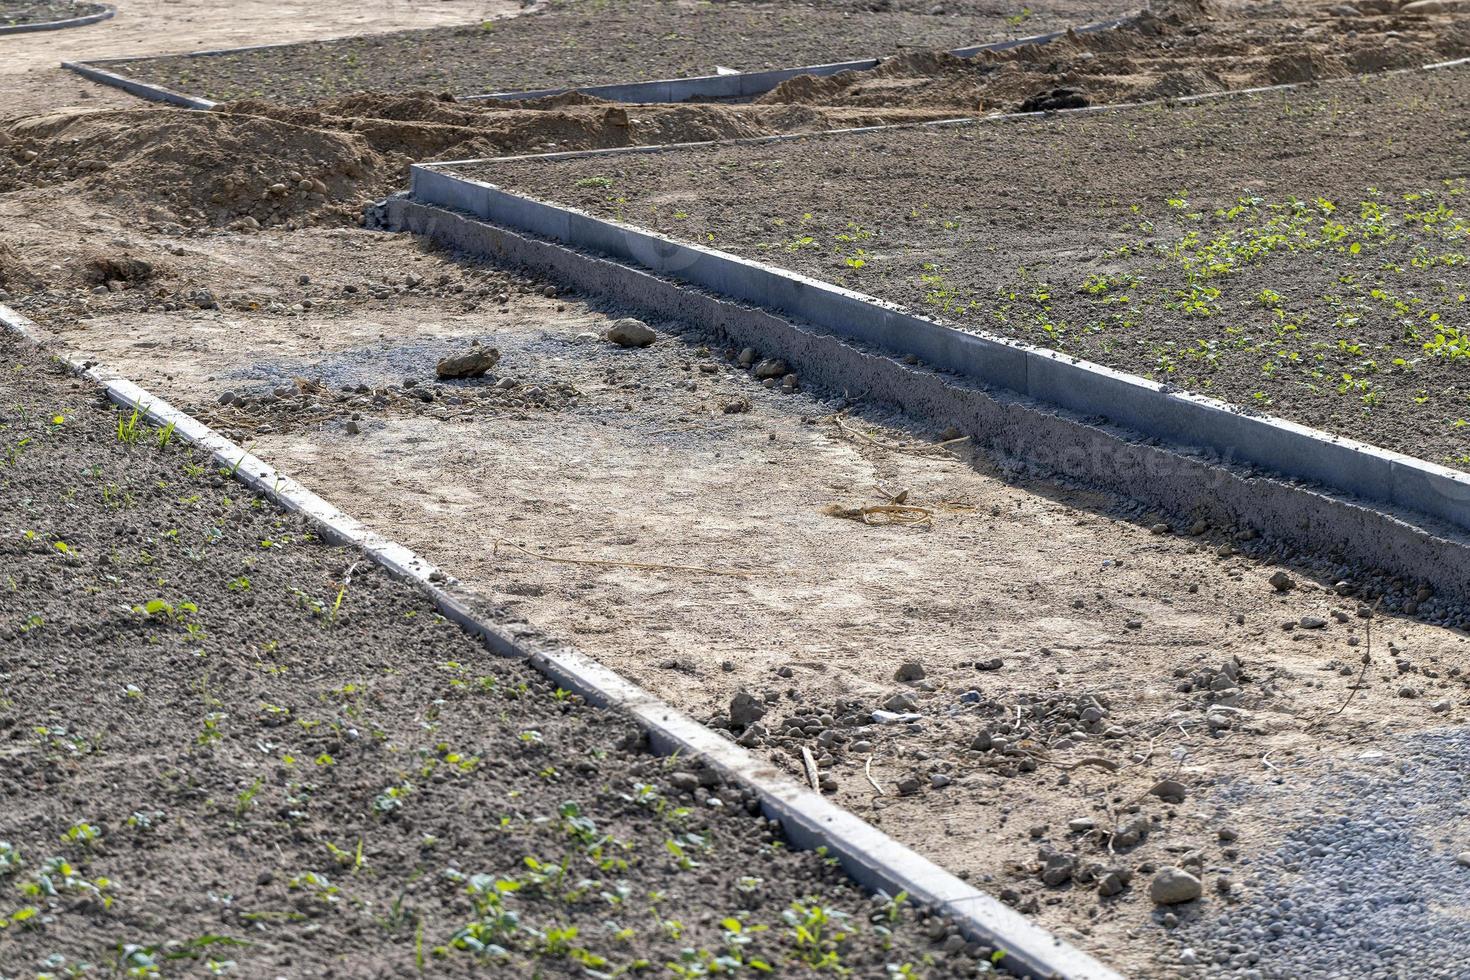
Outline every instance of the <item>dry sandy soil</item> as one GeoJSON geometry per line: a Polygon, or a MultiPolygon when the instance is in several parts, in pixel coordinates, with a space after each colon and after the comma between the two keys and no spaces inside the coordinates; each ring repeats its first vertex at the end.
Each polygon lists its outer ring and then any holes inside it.
{"type": "MultiPolygon", "coordinates": [[[[506,614],[573,643],[693,714],[727,726],[732,697],[745,690],[766,710],[758,728],[733,731],[795,772],[800,743],[817,750],[836,799],[1131,974],[1172,977],[1182,961],[1165,916],[1145,898],[1154,868],[1175,864],[1199,869],[1207,890],[1193,917],[1212,917],[1255,901],[1248,874],[1312,813],[1283,818],[1298,790],[1325,774],[1369,769],[1415,734],[1465,720],[1465,637],[1406,618],[1361,618],[1353,570],[1289,568],[1299,586],[1281,593],[1233,528],[1192,528],[1186,516],[1145,514],[1081,488],[1029,483],[981,458],[884,447],[933,444],[945,421],[897,418],[829,391],[785,393],[755,384],[716,338],[666,323],[653,347],[625,351],[598,338],[617,311],[396,237],[361,231],[346,220],[361,197],[392,184],[409,151],[473,140],[630,140],[607,106],[564,106],[568,136],[473,125],[447,134],[417,106],[399,128],[341,106],[308,127],[289,114],[201,117],[141,108],[38,67],[56,53],[18,47],[31,62],[0,83],[21,93],[17,115],[84,103],[119,106],[120,114],[35,121],[9,133],[0,180],[0,288],[67,344],[253,443],[255,451],[381,532],[426,553],[506,614]],[[492,378],[432,388],[434,362],[478,340],[501,351],[492,378]],[[900,495],[929,514],[923,525],[875,525],[827,512],[882,504],[900,495]],[[1045,848],[1076,856],[1061,884],[1044,885],[1045,848]],[[873,710],[912,706],[920,720],[873,725],[873,710]],[[1148,794],[1164,778],[1183,783],[1182,803],[1148,794]],[[172,134],[150,145],[149,125],[172,134]]],[[[314,4],[299,22],[277,5],[231,7],[227,28],[207,19],[149,34],[140,15],[130,42],[44,38],[72,53],[116,54],[339,33],[431,13],[481,15],[485,5],[442,3],[411,7],[314,4]]],[[[627,109],[648,140],[674,130],[664,110],[627,109]]],[[[697,116],[699,126],[729,126],[727,117],[697,116]]]]}

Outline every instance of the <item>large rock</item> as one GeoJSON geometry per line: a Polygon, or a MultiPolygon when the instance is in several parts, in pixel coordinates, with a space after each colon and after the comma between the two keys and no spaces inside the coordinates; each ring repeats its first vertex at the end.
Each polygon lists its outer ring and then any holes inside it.
{"type": "Polygon", "coordinates": [[[653,343],[657,338],[656,333],[642,321],[635,318],[623,318],[612,323],[605,334],[607,340],[622,347],[645,347],[653,343]]]}
{"type": "Polygon", "coordinates": [[[493,347],[480,347],[476,341],[468,352],[443,358],[436,364],[436,374],[441,379],[452,379],[480,377],[489,371],[498,363],[500,356],[498,349],[493,347]]]}
{"type": "Polygon", "coordinates": [[[763,718],[767,711],[766,705],[747,692],[741,691],[734,696],[731,702],[729,713],[732,724],[739,728],[746,728],[763,718]]]}
{"type": "Polygon", "coordinates": [[[1158,872],[1150,883],[1149,894],[1152,901],[1159,905],[1172,905],[1186,903],[1200,898],[1202,894],[1202,884],[1199,878],[1188,872],[1176,867],[1165,867],[1158,872]]]}

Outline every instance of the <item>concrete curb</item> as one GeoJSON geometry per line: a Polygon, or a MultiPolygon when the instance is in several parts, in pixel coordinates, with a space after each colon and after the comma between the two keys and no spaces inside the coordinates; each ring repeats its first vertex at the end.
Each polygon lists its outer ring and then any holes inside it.
{"type": "Polygon", "coordinates": [[[94,24],[114,17],[116,12],[114,6],[104,5],[102,10],[92,14],[55,21],[10,25],[0,25],[0,36],[25,33],[66,29],[94,24]]]}
{"type": "MultiPolygon", "coordinates": [[[[460,101],[525,100],[555,96],[574,91],[611,101],[635,103],[675,103],[691,101],[729,101],[747,99],[769,91],[788,79],[800,75],[829,75],[847,71],[865,71],[877,67],[883,58],[867,58],[852,61],[751,72],[725,71],[706,76],[576,87],[561,87],[460,96],[460,101]]],[[[112,70],[139,60],[153,60],[156,56],[96,60],[89,62],[62,62],[62,66],[95,81],[123,89],[142,98],[197,109],[211,109],[220,104],[206,98],[179,93],[159,85],[139,81],[112,70]]],[[[951,50],[952,55],[969,58],[984,51],[1000,51],[1026,45],[1045,44],[1069,34],[1082,34],[1115,29],[1134,20],[1136,13],[1121,18],[1023,38],[992,42],[951,50]]],[[[289,46],[301,41],[192,52],[174,57],[212,57],[289,46]]]]}
{"type": "MultiPolygon", "coordinates": [[[[446,617],[477,637],[495,654],[523,658],[552,680],[595,705],[625,711],[648,733],[652,749],[660,755],[679,754],[703,759],[725,777],[757,793],[766,817],[779,821],[789,841],[801,849],[826,848],[862,887],[892,895],[906,891],[914,900],[953,918],[967,937],[1006,950],[1005,967],[1013,972],[1035,978],[1065,977],[1074,980],[1122,980],[1117,973],[843,809],[790,780],[768,764],[572,648],[542,648],[527,640],[532,631],[489,621],[474,610],[472,598],[425,559],[373,531],[193,417],[102,367],[50,350],[75,373],[103,386],[111,402],[141,408],[152,425],[174,424],[177,436],[211,453],[215,462],[232,469],[237,480],[317,524],[327,541],[359,548],[389,573],[419,588],[446,617]]],[[[0,326],[49,349],[45,336],[34,323],[0,303],[0,326]]]]}
{"type": "Polygon", "coordinates": [[[736,346],[748,345],[789,362],[804,381],[836,391],[850,391],[975,435],[977,445],[1007,461],[1020,460],[1045,476],[1075,479],[1110,493],[1220,528],[1252,528],[1310,555],[1430,583],[1440,595],[1470,598],[1470,534],[1431,518],[1264,473],[1229,456],[1172,445],[1099,419],[1095,412],[1079,413],[929,366],[912,366],[884,347],[852,339],[851,332],[794,321],[760,304],[742,303],[666,275],[487,222],[474,215],[397,196],[369,215],[378,226],[421,234],[459,251],[529,268],[568,286],[665,319],[719,329],[736,346]]]}
{"type": "MultiPolygon", "coordinates": [[[[89,63],[62,61],[61,66],[93,81],[118,88],[147,100],[165,103],[192,109],[207,110],[213,109],[218,103],[210,100],[175,92],[164,87],[137,81],[89,63]]],[[[103,62],[97,64],[112,64],[112,62],[103,62]]]]}
{"type": "MultiPolygon", "coordinates": [[[[413,201],[463,211],[502,226],[603,255],[811,323],[845,337],[921,358],[925,363],[1083,415],[1098,415],[1145,435],[1256,466],[1397,509],[1428,515],[1461,531],[1470,530],[1470,474],[1195,395],[1122,372],[979,331],[962,330],[888,302],[772,266],[503,189],[452,172],[467,161],[413,165],[411,191],[413,201]]],[[[672,151],[706,143],[548,155],[546,159],[672,151]]],[[[1026,117],[1011,116],[917,124],[928,126],[978,125],[1026,117]]],[[[830,133],[789,135],[730,143],[759,143],[811,138],[830,133]]],[[[474,162],[485,165],[537,157],[507,157],[474,162]]],[[[1468,59],[1425,67],[1429,70],[1465,65],[1468,59]]],[[[872,127],[836,133],[861,133],[891,128],[872,127]]]]}

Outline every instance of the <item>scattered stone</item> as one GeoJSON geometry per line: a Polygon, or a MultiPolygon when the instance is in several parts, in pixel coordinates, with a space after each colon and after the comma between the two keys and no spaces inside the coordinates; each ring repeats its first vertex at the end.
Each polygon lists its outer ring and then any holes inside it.
{"type": "Polygon", "coordinates": [[[778,358],[770,358],[758,362],[753,369],[754,377],[761,379],[775,379],[780,378],[790,373],[785,361],[778,358]]]}
{"type": "Polygon", "coordinates": [[[747,728],[763,718],[768,711],[763,702],[757,699],[747,692],[742,690],[735,695],[731,702],[729,713],[732,724],[740,728],[747,728]]]}
{"type": "Polygon", "coordinates": [[[932,788],[939,789],[952,784],[952,779],[948,775],[941,773],[936,773],[931,776],[930,783],[932,788]]]}
{"type": "Polygon", "coordinates": [[[918,721],[922,719],[921,714],[910,712],[901,713],[883,710],[874,710],[870,716],[873,722],[882,725],[893,725],[918,721]]]}
{"type": "Polygon", "coordinates": [[[607,341],[623,347],[645,347],[651,345],[657,338],[657,334],[643,322],[635,318],[622,318],[610,325],[605,334],[607,341]]]}
{"type": "Polygon", "coordinates": [[[1465,851],[1459,853],[1456,857],[1456,863],[1463,867],[1470,867],[1470,851],[1465,851]]]}
{"type": "Polygon", "coordinates": [[[436,376],[441,379],[456,379],[481,377],[493,368],[500,360],[500,352],[494,347],[481,347],[476,340],[467,352],[446,357],[438,361],[436,368],[436,376]]]}
{"type": "Polygon", "coordinates": [[[1112,839],[1113,848],[1124,849],[1133,847],[1140,843],[1148,834],[1150,827],[1149,819],[1141,814],[1135,816],[1118,828],[1112,839]]]}
{"type": "Polygon", "coordinates": [[[749,367],[755,363],[758,357],[757,353],[752,347],[745,347],[739,354],[737,358],[737,363],[743,367],[749,367]]]}
{"type": "Polygon", "coordinates": [[[911,776],[899,780],[896,785],[898,793],[903,796],[909,796],[917,794],[920,789],[920,782],[915,778],[911,776]]]}
{"type": "Polygon", "coordinates": [[[1304,629],[1322,629],[1327,625],[1326,621],[1320,617],[1310,615],[1301,617],[1298,624],[1304,629]]]}
{"type": "Polygon", "coordinates": [[[1051,887],[1063,885],[1072,879],[1077,860],[1075,855],[1054,852],[1045,856],[1043,869],[1041,875],[1043,883],[1051,887]]]}
{"type": "Polygon", "coordinates": [[[1286,592],[1296,587],[1296,582],[1286,572],[1277,570],[1268,580],[1270,585],[1278,592],[1286,592]]]}
{"type": "Polygon", "coordinates": [[[1165,802],[1177,804],[1183,802],[1187,795],[1187,788],[1180,782],[1171,779],[1167,779],[1159,782],[1150,789],[1149,793],[1159,798],[1165,802]]]}
{"type": "Polygon", "coordinates": [[[1151,882],[1149,888],[1150,899],[1157,905],[1175,905],[1192,901],[1201,897],[1203,890],[1201,880],[1183,869],[1175,867],[1166,867],[1159,870],[1151,882]]]}
{"type": "Polygon", "coordinates": [[[1085,833],[1094,830],[1096,826],[1096,822],[1093,818],[1087,817],[1076,818],[1068,822],[1068,830],[1072,833],[1085,833]]]}
{"type": "Polygon", "coordinates": [[[910,692],[896,692],[888,697],[883,703],[883,708],[888,711],[898,713],[906,713],[915,711],[917,707],[917,698],[910,692]]]}
{"type": "Polygon", "coordinates": [[[917,661],[907,661],[900,666],[895,673],[895,680],[906,683],[924,679],[927,675],[922,665],[917,661]]]}
{"type": "Polygon", "coordinates": [[[356,435],[360,433],[360,426],[358,422],[354,420],[349,420],[345,426],[345,432],[349,435],[356,435]]]}

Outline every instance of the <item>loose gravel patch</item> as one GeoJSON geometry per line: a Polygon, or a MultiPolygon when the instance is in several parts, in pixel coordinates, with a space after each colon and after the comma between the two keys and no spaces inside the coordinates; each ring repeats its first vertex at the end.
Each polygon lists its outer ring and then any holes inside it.
{"type": "Polygon", "coordinates": [[[1007,7],[965,2],[912,8],[849,2],[803,4],[739,2],[691,5],[671,0],[554,0],[543,9],[517,17],[466,26],[312,42],[208,57],[162,57],[129,62],[122,70],[130,77],[219,101],[261,97],[292,105],[361,91],[398,92],[429,90],[470,95],[716,74],[717,66],[750,71],[852,60],[916,49],[955,48],[995,39],[1025,36],[1118,17],[1132,8],[1105,0],[1058,0],[1007,7]]]}
{"type": "Polygon", "coordinates": [[[1464,928],[1463,909],[1470,905],[1470,861],[1456,858],[1468,848],[1465,760],[1470,731],[1445,728],[1396,744],[1348,750],[1339,770],[1321,776],[1309,784],[1238,786],[1211,801],[1225,814],[1237,807],[1269,802],[1283,811],[1282,821],[1291,828],[1281,846],[1239,877],[1246,900],[1223,913],[1187,918],[1175,937],[1182,944],[1180,964],[1192,973],[1245,978],[1321,976],[1459,978],[1470,959],[1470,940],[1464,928]]]}
{"type": "Polygon", "coordinates": [[[696,974],[723,965],[804,977],[843,963],[862,976],[881,976],[910,963],[919,975],[966,976],[991,972],[991,950],[970,945],[901,900],[870,899],[820,854],[787,851],[776,826],[757,819],[754,798],[692,761],[650,756],[635,725],[616,712],[591,709],[521,664],[493,657],[358,553],[317,542],[308,526],[205,467],[206,460],[48,363],[39,350],[1,335],[0,548],[6,570],[0,585],[0,864],[0,937],[6,972],[113,970],[138,977],[213,972],[250,976],[474,974],[490,966],[514,975],[696,974]]]}
{"type": "Polygon", "coordinates": [[[940,316],[958,327],[999,333],[1453,467],[1470,468],[1470,333],[1466,333],[1464,178],[1454,142],[1466,139],[1470,70],[1455,68],[1182,106],[949,127],[833,135],[771,144],[717,145],[652,154],[460,166],[457,172],[833,282],[940,316]]]}

